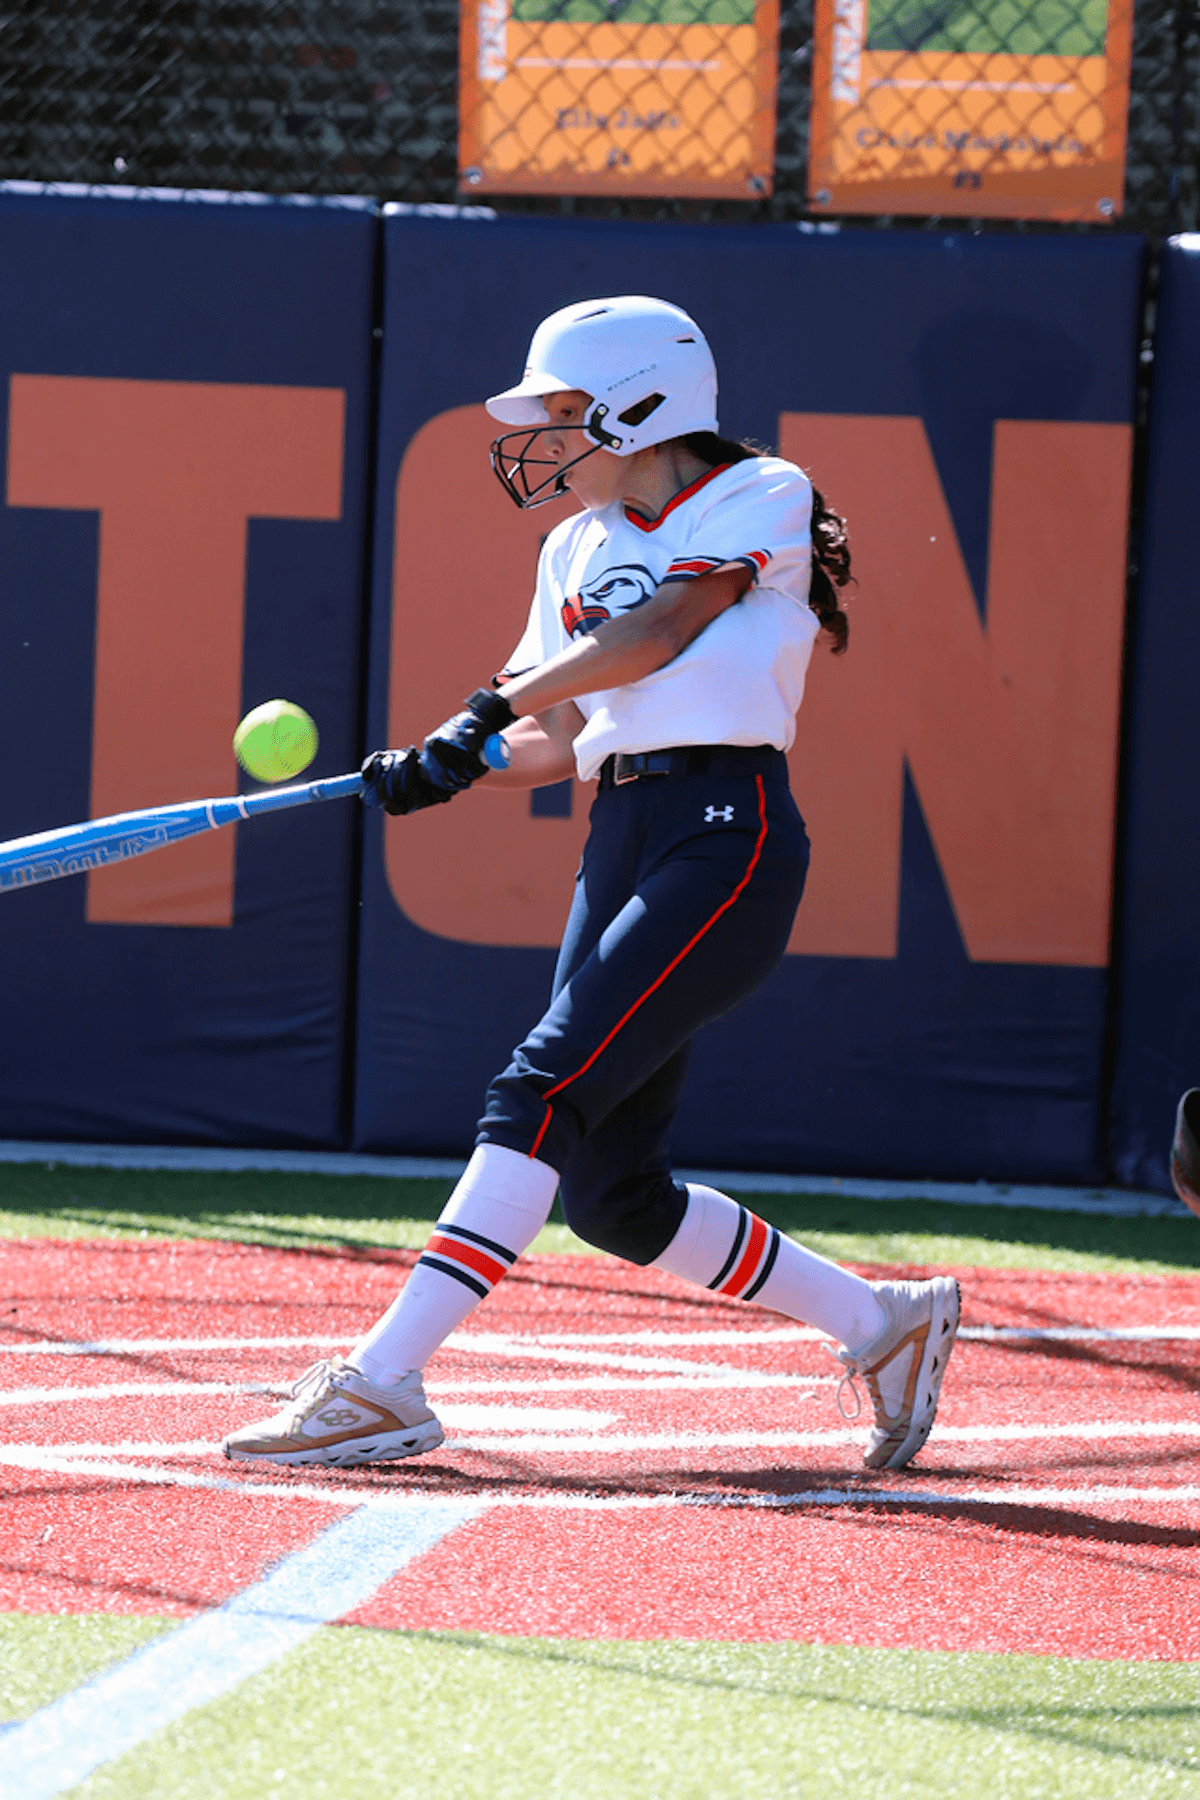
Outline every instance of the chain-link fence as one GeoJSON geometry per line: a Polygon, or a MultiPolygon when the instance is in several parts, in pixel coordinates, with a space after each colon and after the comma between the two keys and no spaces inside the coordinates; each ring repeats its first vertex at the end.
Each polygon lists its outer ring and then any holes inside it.
{"type": "MultiPolygon", "coordinates": [[[[0,10],[0,178],[311,193],[359,193],[418,203],[453,203],[461,199],[457,177],[458,10],[456,0],[320,1],[135,5],[116,0],[40,0],[0,10]]],[[[1157,237],[1200,224],[1200,0],[1136,0],[1124,223],[1157,237]]],[[[502,209],[718,219],[800,219],[808,214],[806,195],[813,0],[783,0],[773,196],[759,201],[506,195],[487,198],[502,209]]],[[[949,10],[934,0],[886,0],[878,28],[904,41],[941,42],[949,10]]],[[[1097,26],[1092,13],[1103,0],[1068,0],[1048,29],[1056,47],[1074,53],[1097,26]]],[[[1059,0],[1002,0],[1008,14],[1047,17],[1059,0]]]]}

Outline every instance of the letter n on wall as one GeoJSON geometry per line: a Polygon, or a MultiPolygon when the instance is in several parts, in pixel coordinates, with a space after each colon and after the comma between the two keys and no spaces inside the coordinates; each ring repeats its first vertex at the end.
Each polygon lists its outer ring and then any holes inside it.
{"type": "Polygon", "coordinates": [[[1131,432],[1121,424],[999,421],[995,423],[986,618],[979,616],[923,424],[916,418],[787,414],[781,418],[781,454],[810,470],[829,503],[848,518],[856,584],[850,591],[851,643],[845,659],[815,654],[791,759],[793,784],[813,840],[812,869],[790,947],[796,953],[879,958],[896,955],[904,766],[911,771],[968,954],[978,961],[1102,966],[1109,952],[1131,432]]]}
{"type": "MultiPolygon", "coordinates": [[[[230,792],[238,777],[230,743],[240,710],[247,526],[251,517],[335,520],[340,517],[345,403],[342,390],[14,375],[11,385],[7,500],[10,505],[95,510],[100,513],[91,794],[92,817],[230,792]]],[[[226,829],[90,875],[87,916],[93,922],[227,926],[233,919],[234,832],[226,829]]]]}

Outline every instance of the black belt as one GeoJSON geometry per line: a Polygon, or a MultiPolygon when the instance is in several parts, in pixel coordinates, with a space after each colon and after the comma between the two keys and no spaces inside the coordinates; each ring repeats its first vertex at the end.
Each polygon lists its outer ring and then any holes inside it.
{"type": "Polygon", "coordinates": [[[640,753],[619,753],[609,756],[601,765],[598,781],[600,792],[648,777],[688,775],[742,776],[760,773],[779,777],[787,771],[784,753],[771,746],[696,745],[670,748],[640,753]]]}

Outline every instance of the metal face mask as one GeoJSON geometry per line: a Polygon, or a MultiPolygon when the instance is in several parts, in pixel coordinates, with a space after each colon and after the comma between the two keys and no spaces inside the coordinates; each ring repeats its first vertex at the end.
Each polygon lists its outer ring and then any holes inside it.
{"type": "Polygon", "coordinates": [[[493,442],[490,452],[491,466],[501,484],[518,507],[528,510],[569,493],[562,478],[565,474],[602,448],[616,449],[621,441],[604,430],[602,419],[606,410],[602,405],[593,407],[580,428],[597,441],[566,462],[536,453],[541,436],[551,431],[562,431],[562,426],[538,425],[504,434],[493,442]]]}

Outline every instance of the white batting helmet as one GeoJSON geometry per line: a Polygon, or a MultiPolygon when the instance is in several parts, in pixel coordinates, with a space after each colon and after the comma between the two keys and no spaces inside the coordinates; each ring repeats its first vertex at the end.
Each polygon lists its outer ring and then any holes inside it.
{"type": "Polygon", "coordinates": [[[530,455],[539,432],[552,427],[543,399],[551,393],[581,390],[592,398],[582,425],[595,445],[623,457],[686,433],[717,430],[717,376],[712,354],[700,328],[682,308],[643,295],[579,301],[556,312],[540,323],[531,341],[524,376],[518,384],[486,400],[487,411],[500,422],[525,430],[499,439],[493,449],[493,466],[518,505],[538,504],[564,490],[554,475],[534,487],[523,465],[543,460],[530,455]],[[523,447],[510,447],[514,436],[528,437],[523,447]]]}

